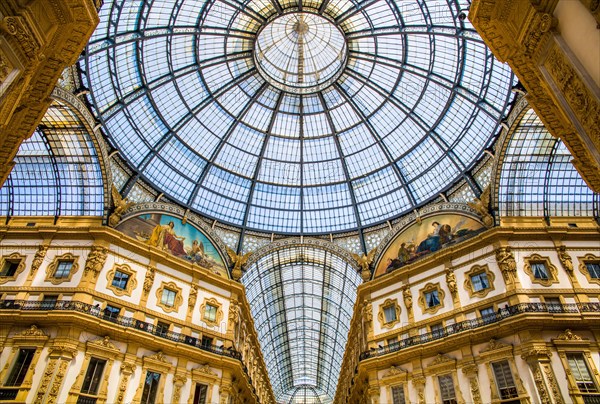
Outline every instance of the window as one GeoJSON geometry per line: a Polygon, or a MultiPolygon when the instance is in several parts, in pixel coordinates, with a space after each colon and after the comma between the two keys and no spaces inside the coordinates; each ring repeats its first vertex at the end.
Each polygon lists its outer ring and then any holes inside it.
{"type": "Polygon", "coordinates": [[[492,363],[492,367],[496,381],[497,386],[499,395],[501,399],[507,399],[514,398],[518,397],[518,393],[512,375],[508,361],[505,360],[500,362],[492,363]]]}
{"type": "Polygon", "coordinates": [[[0,272],[0,276],[5,277],[14,277],[16,274],[18,268],[21,263],[21,260],[6,260],[0,272]]]}
{"type": "Polygon", "coordinates": [[[430,328],[431,332],[434,337],[439,337],[443,335],[443,324],[441,323],[437,323],[430,326],[430,328]]]}
{"type": "Polygon", "coordinates": [[[438,379],[442,401],[443,404],[457,404],[456,397],[453,380],[451,375],[445,375],[443,376],[439,376],[438,379]]]}
{"type": "Polygon", "coordinates": [[[23,382],[33,358],[36,349],[20,349],[16,360],[13,366],[10,374],[4,386],[16,387],[20,386],[23,382]]]}
{"type": "Polygon", "coordinates": [[[490,283],[486,272],[482,272],[470,276],[473,289],[474,292],[476,292],[484,290],[489,288],[490,287],[490,283]]]}
{"type": "Polygon", "coordinates": [[[599,392],[592,378],[592,376],[587,365],[584,357],[582,353],[572,353],[567,355],[567,360],[572,374],[575,379],[577,386],[581,392],[586,393],[594,393],[599,392]]]}
{"type": "Polygon", "coordinates": [[[494,306],[489,306],[491,307],[487,307],[480,310],[481,318],[482,316],[483,320],[487,322],[492,321],[495,319],[495,315],[494,306]]]}
{"type": "Polygon", "coordinates": [[[209,337],[203,336],[201,340],[201,345],[205,347],[209,347],[212,346],[213,340],[213,338],[209,337]]]}
{"type": "Polygon", "coordinates": [[[98,391],[100,385],[103,372],[106,364],[106,360],[99,359],[92,357],[90,360],[84,379],[81,390],[81,393],[92,395],[96,395],[98,391]]]}
{"type": "Polygon", "coordinates": [[[438,290],[433,290],[425,293],[425,298],[428,309],[439,305],[440,303],[438,292],[438,290]]]}
{"type": "Polygon", "coordinates": [[[169,329],[170,325],[159,321],[156,326],[155,328],[156,332],[156,335],[163,336],[163,337],[166,336],[169,331],[169,329]]]}
{"type": "Polygon", "coordinates": [[[156,372],[148,371],[145,379],[143,391],[141,401],[142,404],[154,404],[155,402],[160,380],[161,374],[156,372]]]}
{"type": "Polygon", "coordinates": [[[120,312],[120,308],[114,306],[108,305],[107,305],[104,310],[104,318],[110,321],[114,321],[119,316],[120,312]]]}
{"type": "Polygon", "coordinates": [[[396,385],[398,386],[394,386],[391,388],[392,396],[392,400],[393,404],[404,404],[406,403],[405,398],[404,389],[402,385],[396,385]]]}
{"type": "Polygon", "coordinates": [[[562,305],[559,297],[547,297],[544,299],[547,306],[547,310],[550,312],[562,312],[562,305]]]}
{"type": "Polygon", "coordinates": [[[161,304],[168,307],[173,307],[175,302],[175,300],[177,293],[174,291],[166,288],[162,290],[161,304]]]}
{"type": "Polygon", "coordinates": [[[392,345],[397,344],[398,340],[398,337],[387,338],[387,343],[388,345],[392,345]]]}
{"type": "Polygon", "coordinates": [[[53,276],[58,279],[67,278],[69,278],[70,273],[73,266],[74,261],[70,260],[59,260],[55,271],[53,276]]]}
{"type": "Polygon", "coordinates": [[[589,262],[584,264],[589,274],[592,279],[600,279],[600,262],[589,262]]]}
{"type": "Polygon", "coordinates": [[[395,305],[389,305],[383,308],[385,323],[388,323],[393,322],[397,320],[396,314],[396,310],[395,305]]]}
{"type": "Polygon", "coordinates": [[[536,279],[544,280],[548,280],[549,279],[548,272],[546,266],[544,262],[531,262],[530,265],[535,278],[536,279]]]}
{"type": "Polygon", "coordinates": [[[122,272],[116,269],[111,285],[119,289],[125,290],[130,277],[130,275],[122,272]]]}
{"type": "Polygon", "coordinates": [[[207,396],[208,386],[204,384],[196,383],[194,397],[193,404],[206,404],[207,400],[207,396]]]}
{"type": "Polygon", "coordinates": [[[54,308],[58,299],[58,295],[44,295],[41,305],[42,310],[50,310],[54,308]]]}
{"type": "Polygon", "coordinates": [[[218,308],[217,307],[210,304],[206,304],[205,306],[204,315],[204,319],[210,322],[216,322],[218,308]]]}

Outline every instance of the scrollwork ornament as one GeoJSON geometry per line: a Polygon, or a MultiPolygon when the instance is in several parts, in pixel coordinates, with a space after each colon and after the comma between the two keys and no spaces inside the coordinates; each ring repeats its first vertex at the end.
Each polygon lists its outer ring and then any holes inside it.
{"type": "Polygon", "coordinates": [[[573,333],[570,329],[567,329],[556,338],[559,340],[564,340],[577,341],[581,341],[582,339],[581,337],[573,333]]]}
{"type": "Polygon", "coordinates": [[[47,336],[45,333],[34,324],[30,326],[30,328],[23,331],[18,335],[20,336],[47,336]]]}
{"type": "Polygon", "coordinates": [[[536,369],[534,373],[534,379],[537,390],[540,398],[540,402],[543,404],[552,404],[552,401],[551,401],[545,386],[544,380],[540,368],[536,366],[536,369]]]}

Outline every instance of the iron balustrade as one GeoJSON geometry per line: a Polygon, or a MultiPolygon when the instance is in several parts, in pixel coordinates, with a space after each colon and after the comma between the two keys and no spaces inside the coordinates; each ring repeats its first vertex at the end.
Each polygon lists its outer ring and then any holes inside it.
{"type": "Polygon", "coordinates": [[[491,314],[475,319],[462,321],[431,332],[415,336],[405,338],[396,342],[377,348],[372,348],[368,351],[362,352],[359,357],[361,361],[367,359],[380,356],[399,351],[406,348],[430,342],[465,331],[475,329],[486,326],[523,313],[549,313],[553,314],[560,313],[574,314],[592,312],[600,312],[600,303],[590,303],[563,304],[553,303],[523,303],[511,306],[506,306],[500,309],[495,313],[491,314]]]}
{"type": "Polygon", "coordinates": [[[135,329],[161,338],[195,347],[199,349],[220,355],[230,357],[239,360],[243,365],[241,353],[231,348],[225,348],[221,346],[213,345],[203,344],[201,339],[187,335],[170,331],[165,331],[156,325],[129,317],[122,316],[103,311],[100,307],[85,303],[71,300],[54,301],[50,302],[40,301],[12,300],[0,300],[0,310],[48,311],[74,311],[82,313],[117,324],[121,326],[135,329]]]}

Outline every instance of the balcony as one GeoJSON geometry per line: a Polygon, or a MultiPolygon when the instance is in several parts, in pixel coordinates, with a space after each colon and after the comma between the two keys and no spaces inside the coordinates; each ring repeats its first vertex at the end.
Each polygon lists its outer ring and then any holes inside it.
{"type": "Polygon", "coordinates": [[[41,311],[45,312],[58,311],[65,311],[78,312],[114,323],[124,327],[136,329],[142,332],[154,335],[160,338],[188,345],[204,351],[207,351],[215,354],[230,357],[242,361],[242,356],[240,352],[220,346],[202,344],[198,338],[191,336],[173,332],[165,332],[162,328],[158,327],[153,324],[123,316],[113,315],[108,316],[98,307],[85,303],[71,300],[67,301],[57,301],[50,305],[46,302],[40,301],[12,300],[0,300],[0,310],[41,311]]]}
{"type": "MultiPolygon", "coordinates": [[[[459,322],[426,334],[409,337],[398,341],[383,347],[373,348],[360,354],[359,360],[364,360],[385,355],[390,353],[399,351],[406,348],[423,344],[467,331],[477,329],[492,324],[500,322],[508,318],[525,313],[549,313],[554,314],[558,313],[579,314],[594,312],[600,312],[600,303],[579,303],[575,304],[539,303],[523,303],[512,306],[507,306],[499,310],[494,314],[486,315],[485,317],[459,322]]],[[[600,402],[594,401],[589,402],[593,404],[600,404],[600,402]]]]}

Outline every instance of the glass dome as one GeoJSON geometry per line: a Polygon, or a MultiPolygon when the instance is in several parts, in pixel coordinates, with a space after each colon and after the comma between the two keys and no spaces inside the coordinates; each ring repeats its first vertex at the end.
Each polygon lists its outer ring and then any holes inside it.
{"type": "Polygon", "coordinates": [[[206,216],[238,227],[277,233],[323,234],[364,228],[403,214],[432,200],[467,175],[493,141],[500,121],[508,110],[514,78],[508,67],[496,61],[464,16],[469,1],[385,1],[309,0],[301,3],[282,0],[158,0],[152,1],[105,1],[100,13],[101,21],[87,47],[81,66],[90,91],[90,100],[109,140],[140,177],[171,199],[206,216]]]}

